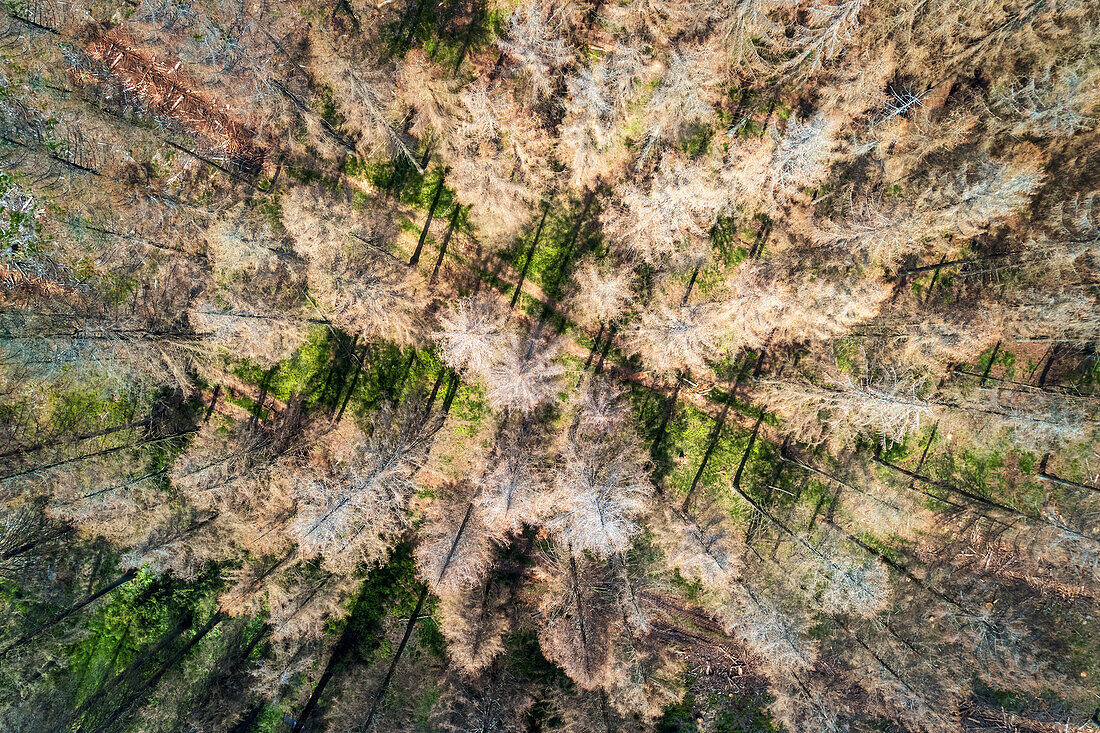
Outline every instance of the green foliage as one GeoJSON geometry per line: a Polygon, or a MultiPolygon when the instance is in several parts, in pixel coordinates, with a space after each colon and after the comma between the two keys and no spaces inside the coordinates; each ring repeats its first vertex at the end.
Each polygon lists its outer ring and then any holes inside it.
{"type": "Polygon", "coordinates": [[[598,203],[591,203],[585,214],[585,201],[571,201],[564,204],[547,203],[546,216],[540,233],[538,227],[541,213],[531,224],[527,232],[509,248],[500,253],[501,258],[509,262],[517,273],[523,270],[535,234],[539,232],[539,238],[531,259],[526,278],[540,286],[546,295],[557,298],[563,294],[572,266],[587,253],[592,252],[598,257],[603,251],[603,243],[598,228],[593,226],[599,211],[598,203]]]}
{"type": "Polygon", "coordinates": [[[719,709],[715,717],[713,729],[715,733],[780,733],[784,729],[773,721],[767,707],[770,701],[766,694],[758,693],[731,695],[727,699],[716,699],[719,709]]]}
{"type": "Polygon", "coordinates": [[[190,637],[216,610],[216,596],[223,586],[220,570],[215,566],[192,582],[183,582],[167,574],[160,575],[144,572],[114,593],[109,603],[101,607],[84,622],[89,634],[66,652],[71,664],[56,682],[60,687],[73,686],[77,700],[86,705],[86,710],[77,722],[77,729],[91,728],[110,714],[133,691],[139,691],[153,672],[187,644],[190,637]],[[120,684],[108,691],[107,684],[132,663],[135,669],[120,684]]]}
{"type": "Polygon", "coordinates": [[[696,733],[700,730],[693,712],[694,702],[692,695],[688,693],[681,702],[668,706],[656,727],[656,733],[696,733]]]}

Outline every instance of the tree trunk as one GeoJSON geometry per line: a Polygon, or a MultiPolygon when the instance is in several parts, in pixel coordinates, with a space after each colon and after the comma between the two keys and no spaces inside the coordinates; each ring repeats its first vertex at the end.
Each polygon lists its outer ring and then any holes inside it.
{"type": "Polygon", "coordinates": [[[613,324],[610,329],[607,337],[604,341],[603,347],[600,353],[600,357],[595,368],[595,372],[597,375],[602,373],[605,360],[607,356],[614,337],[617,332],[617,327],[613,324]]]}
{"type": "Polygon", "coordinates": [[[357,386],[358,381],[363,368],[363,361],[367,356],[369,352],[369,345],[365,344],[361,353],[355,358],[356,364],[356,369],[349,387],[346,393],[345,393],[336,417],[337,423],[341,419],[347,406],[349,401],[357,386]]]}
{"type": "MultiPolygon", "coordinates": [[[[137,427],[147,427],[150,423],[150,419],[146,417],[140,420],[132,421],[116,426],[86,433],[75,436],[65,441],[65,444],[71,444],[98,437],[102,437],[137,427]]],[[[36,452],[46,448],[60,446],[60,441],[45,441],[30,445],[10,449],[0,454],[0,459],[36,452]]]]}
{"type": "Polygon", "coordinates": [[[1090,485],[1067,480],[1051,474],[1047,470],[1047,464],[1051,454],[1046,453],[1040,463],[1038,475],[1038,479],[1066,487],[1096,492],[1100,492],[1100,487],[1090,485]]]}
{"type": "MultiPolygon", "coordinates": [[[[361,729],[368,732],[371,727],[379,705],[385,694],[391,682],[394,673],[420,615],[421,610],[430,592],[430,586],[425,584],[418,599],[416,606],[407,624],[401,641],[396,651],[389,667],[375,695],[365,723],[361,729]]],[[[458,544],[472,514],[474,503],[470,502],[447,555],[445,559],[436,582],[440,582],[448,569],[458,544]]]]}
{"type": "Polygon", "coordinates": [[[417,246],[409,262],[410,267],[417,266],[434,217],[435,211],[441,196],[444,186],[444,175],[445,171],[440,171],[440,178],[431,202],[426,222],[421,232],[417,246]]]}
{"type": "Polygon", "coordinates": [[[681,307],[686,307],[692,291],[697,279],[697,277],[701,268],[701,264],[697,264],[693,271],[681,302],[681,307]]]}
{"type": "Polygon", "coordinates": [[[988,362],[985,368],[978,386],[984,387],[995,361],[1001,346],[1001,341],[998,341],[995,345],[988,362]]]}
{"type": "Polygon", "coordinates": [[[591,657],[588,644],[586,624],[580,597],[580,581],[576,565],[575,559],[572,554],[572,548],[569,548],[570,552],[570,571],[574,581],[574,585],[578,592],[574,593],[574,597],[582,646],[584,651],[585,669],[586,673],[591,677],[591,657]]]}
{"type": "Polygon", "coordinates": [[[760,426],[762,422],[763,413],[762,411],[755,424],[748,444],[740,462],[733,481],[735,486],[740,486],[743,473],[748,461],[759,431],[760,426]]]}
{"type": "Polygon", "coordinates": [[[667,399],[666,407],[660,424],[650,450],[651,456],[656,457],[657,452],[663,439],[676,404],[678,393],[681,385],[678,379],[673,392],[667,399]]]}
{"type": "Polygon", "coordinates": [[[37,637],[46,631],[89,605],[110,592],[134,579],[137,574],[137,570],[131,569],[114,581],[79,603],[56,615],[33,630],[24,634],[0,650],[0,659],[14,649],[37,637]]]}
{"type": "Polygon", "coordinates": [[[162,676],[180,662],[192,648],[196,645],[226,617],[220,610],[214,614],[206,625],[189,640],[187,644],[166,661],[142,686],[125,699],[105,722],[95,729],[95,733],[105,733],[112,730],[118,730],[114,725],[117,720],[126,716],[131,708],[142,696],[155,689],[162,676]]]}
{"type": "Polygon", "coordinates": [[[521,268],[520,276],[510,303],[510,309],[514,309],[522,292],[523,285],[525,280],[542,232],[549,209],[549,203],[545,203],[542,216],[537,226],[535,234],[527,252],[523,267],[521,268]]]}
{"type": "Polygon", "coordinates": [[[429,281],[429,285],[434,284],[439,272],[451,238],[456,226],[461,210],[461,206],[456,202],[454,206],[453,212],[437,258],[429,281]]]}
{"type": "Polygon", "coordinates": [[[365,732],[370,730],[379,705],[389,686],[399,661],[410,638],[423,606],[429,594],[429,587],[425,584],[410,618],[406,625],[405,631],[385,676],[382,681],[375,695],[365,723],[362,728],[365,732]]]}
{"type": "Polygon", "coordinates": [[[473,39],[473,35],[481,19],[481,13],[480,8],[475,10],[474,15],[469,24],[466,32],[465,37],[456,61],[452,69],[452,74],[456,74],[459,70],[473,39]]]}
{"type": "Polygon", "coordinates": [[[444,401],[442,408],[442,413],[444,416],[448,415],[454,398],[457,392],[459,384],[459,381],[457,373],[452,373],[451,379],[444,401]]]}
{"type": "Polygon", "coordinates": [[[1060,349],[1061,344],[1055,343],[1051,349],[1050,355],[1043,369],[1038,382],[1038,387],[1043,387],[1045,383],[1050,370],[1060,349]]]}
{"type": "MultiPolygon", "coordinates": [[[[681,507],[682,512],[687,513],[701,477],[718,442],[725,424],[730,403],[728,399],[724,404],[713,429],[706,450],[681,507]]],[[[742,459],[742,467],[755,439],[755,428],[748,448],[742,459]]]]}
{"type": "Polygon", "coordinates": [[[215,388],[209,405],[206,411],[202,422],[205,425],[209,420],[215,409],[222,390],[222,385],[218,384],[215,388]]]}
{"type": "Polygon", "coordinates": [[[605,330],[605,327],[602,323],[591,347],[586,361],[584,365],[584,369],[586,372],[592,362],[594,357],[597,352],[600,342],[605,330]]]}
{"type": "Polygon", "coordinates": [[[85,700],[72,714],[70,718],[70,726],[74,723],[98,701],[108,694],[123,681],[129,678],[143,665],[150,659],[154,657],[192,627],[192,619],[189,613],[185,618],[180,621],[175,628],[166,634],[152,647],[143,651],[132,662],[119,672],[109,681],[102,685],[85,700]]]}

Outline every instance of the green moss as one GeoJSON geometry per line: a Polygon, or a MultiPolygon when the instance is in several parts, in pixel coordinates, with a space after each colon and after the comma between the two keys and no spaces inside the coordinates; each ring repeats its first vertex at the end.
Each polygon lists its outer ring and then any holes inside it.
{"type": "Polygon", "coordinates": [[[662,716],[657,722],[654,733],[697,733],[699,728],[693,713],[694,701],[692,694],[688,692],[681,701],[667,707],[662,716]]]}
{"type": "Polygon", "coordinates": [[[690,158],[696,158],[706,153],[715,131],[713,127],[709,125],[700,123],[696,123],[689,126],[681,138],[680,147],[690,158]]]}
{"type": "Polygon", "coordinates": [[[834,355],[837,367],[840,371],[852,374],[859,374],[855,368],[855,360],[859,356],[861,348],[861,343],[859,337],[850,336],[839,338],[833,342],[834,355]]]}
{"type": "Polygon", "coordinates": [[[292,710],[279,703],[266,703],[257,718],[254,730],[258,733],[285,733],[287,729],[286,716],[292,714],[292,710]]]}
{"type": "MultiPolygon", "coordinates": [[[[256,413],[257,403],[247,395],[240,395],[226,394],[224,398],[227,403],[235,405],[251,413],[256,413]]],[[[259,420],[267,420],[270,416],[270,412],[265,409],[261,409],[258,414],[259,420]]]]}
{"type": "Polygon", "coordinates": [[[430,723],[430,718],[432,710],[440,698],[440,688],[433,684],[421,691],[415,702],[413,709],[413,723],[416,728],[427,728],[430,723]]]}

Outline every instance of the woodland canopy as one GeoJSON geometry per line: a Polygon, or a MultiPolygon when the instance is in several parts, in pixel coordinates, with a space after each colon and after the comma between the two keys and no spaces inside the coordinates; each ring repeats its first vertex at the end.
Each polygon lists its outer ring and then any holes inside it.
{"type": "Polygon", "coordinates": [[[513,731],[519,733],[662,732],[1078,731],[1100,726],[1100,363],[1100,3],[1079,0],[11,0],[0,12],[0,732],[513,731]]]}

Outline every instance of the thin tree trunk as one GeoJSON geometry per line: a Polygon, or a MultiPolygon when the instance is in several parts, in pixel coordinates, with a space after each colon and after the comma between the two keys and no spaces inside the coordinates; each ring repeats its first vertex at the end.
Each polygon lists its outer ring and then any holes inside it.
{"type": "Polygon", "coordinates": [[[441,171],[439,180],[432,200],[430,206],[426,222],[421,232],[417,246],[409,262],[410,267],[417,266],[434,217],[435,211],[441,196],[444,186],[444,175],[445,171],[441,171]]]}
{"type": "MultiPolygon", "coordinates": [[[[14,548],[4,551],[0,556],[0,560],[7,560],[21,555],[33,549],[41,544],[55,540],[74,532],[76,528],[70,525],[63,528],[63,529],[51,535],[44,535],[28,541],[14,548]]],[[[91,577],[94,578],[96,570],[94,567],[91,577]]]]}
{"type": "Polygon", "coordinates": [[[945,594],[927,584],[925,580],[917,576],[906,566],[890,558],[875,548],[868,545],[858,538],[852,535],[831,520],[824,521],[847,539],[905,577],[936,598],[970,615],[971,611],[945,594]]]}
{"type": "MultiPolygon", "coordinates": [[[[917,474],[885,461],[876,455],[871,458],[877,463],[892,469],[913,479],[949,492],[953,492],[968,499],[976,504],[1002,511],[1012,516],[1031,521],[1037,521],[1065,532],[1080,539],[1095,543],[1100,544],[1100,539],[1080,532],[1070,527],[1040,516],[1034,516],[1022,511],[950,484],[917,474]]],[[[988,519],[1005,524],[1005,522],[994,517],[988,519]]]]}
{"type": "MultiPolygon", "coordinates": [[[[898,511],[900,507],[884,500],[865,490],[833,474],[811,465],[800,459],[788,455],[784,445],[784,450],[780,452],[780,460],[785,463],[796,466],[809,473],[820,475],[839,485],[852,490],[894,511],[898,511]]],[[[961,508],[963,506],[922,491],[916,490],[921,494],[961,508]]]]}
{"type": "MultiPolygon", "coordinates": [[[[713,429],[706,450],[681,507],[682,512],[687,513],[701,477],[718,442],[725,423],[730,403],[728,399],[724,404],[713,429]]],[[[751,450],[752,444],[751,439],[749,449],[751,450]]],[[[755,439],[755,430],[752,438],[755,439]]]]}
{"type": "Polygon", "coordinates": [[[95,729],[95,733],[104,733],[111,730],[118,730],[113,726],[117,720],[127,714],[132,706],[145,694],[156,687],[163,675],[181,661],[192,648],[196,645],[226,617],[219,611],[213,615],[208,623],[188,641],[186,645],[179,650],[156,671],[143,685],[124,700],[115,711],[105,722],[95,729]]]}
{"type": "Polygon", "coordinates": [[[510,303],[510,309],[514,309],[522,292],[523,286],[543,229],[549,210],[549,203],[545,203],[542,216],[537,226],[535,234],[527,252],[524,264],[521,270],[520,276],[510,303]]]}
{"type": "Polygon", "coordinates": [[[88,453],[52,463],[36,466],[0,477],[0,481],[4,481],[40,471],[44,471],[91,458],[98,458],[131,448],[138,448],[144,445],[151,445],[193,434],[198,432],[198,428],[193,428],[157,438],[146,438],[122,445],[117,445],[112,448],[108,448],[92,453],[88,453]]]}
{"type": "Polygon", "coordinates": [[[36,638],[49,629],[73,615],[110,592],[134,579],[137,574],[137,569],[130,569],[114,581],[79,603],[56,615],[33,630],[24,634],[0,650],[0,659],[14,649],[36,638]]]}
{"type": "Polygon", "coordinates": [[[403,636],[389,667],[375,695],[365,723],[363,727],[363,731],[369,731],[371,727],[379,705],[389,687],[399,661],[410,638],[423,606],[429,594],[429,587],[425,584],[410,618],[406,625],[403,636]]]}
{"type": "Polygon", "coordinates": [[[455,201],[453,212],[437,258],[429,281],[429,285],[433,285],[438,275],[451,238],[456,226],[461,210],[461,206],[455,201]]]}

